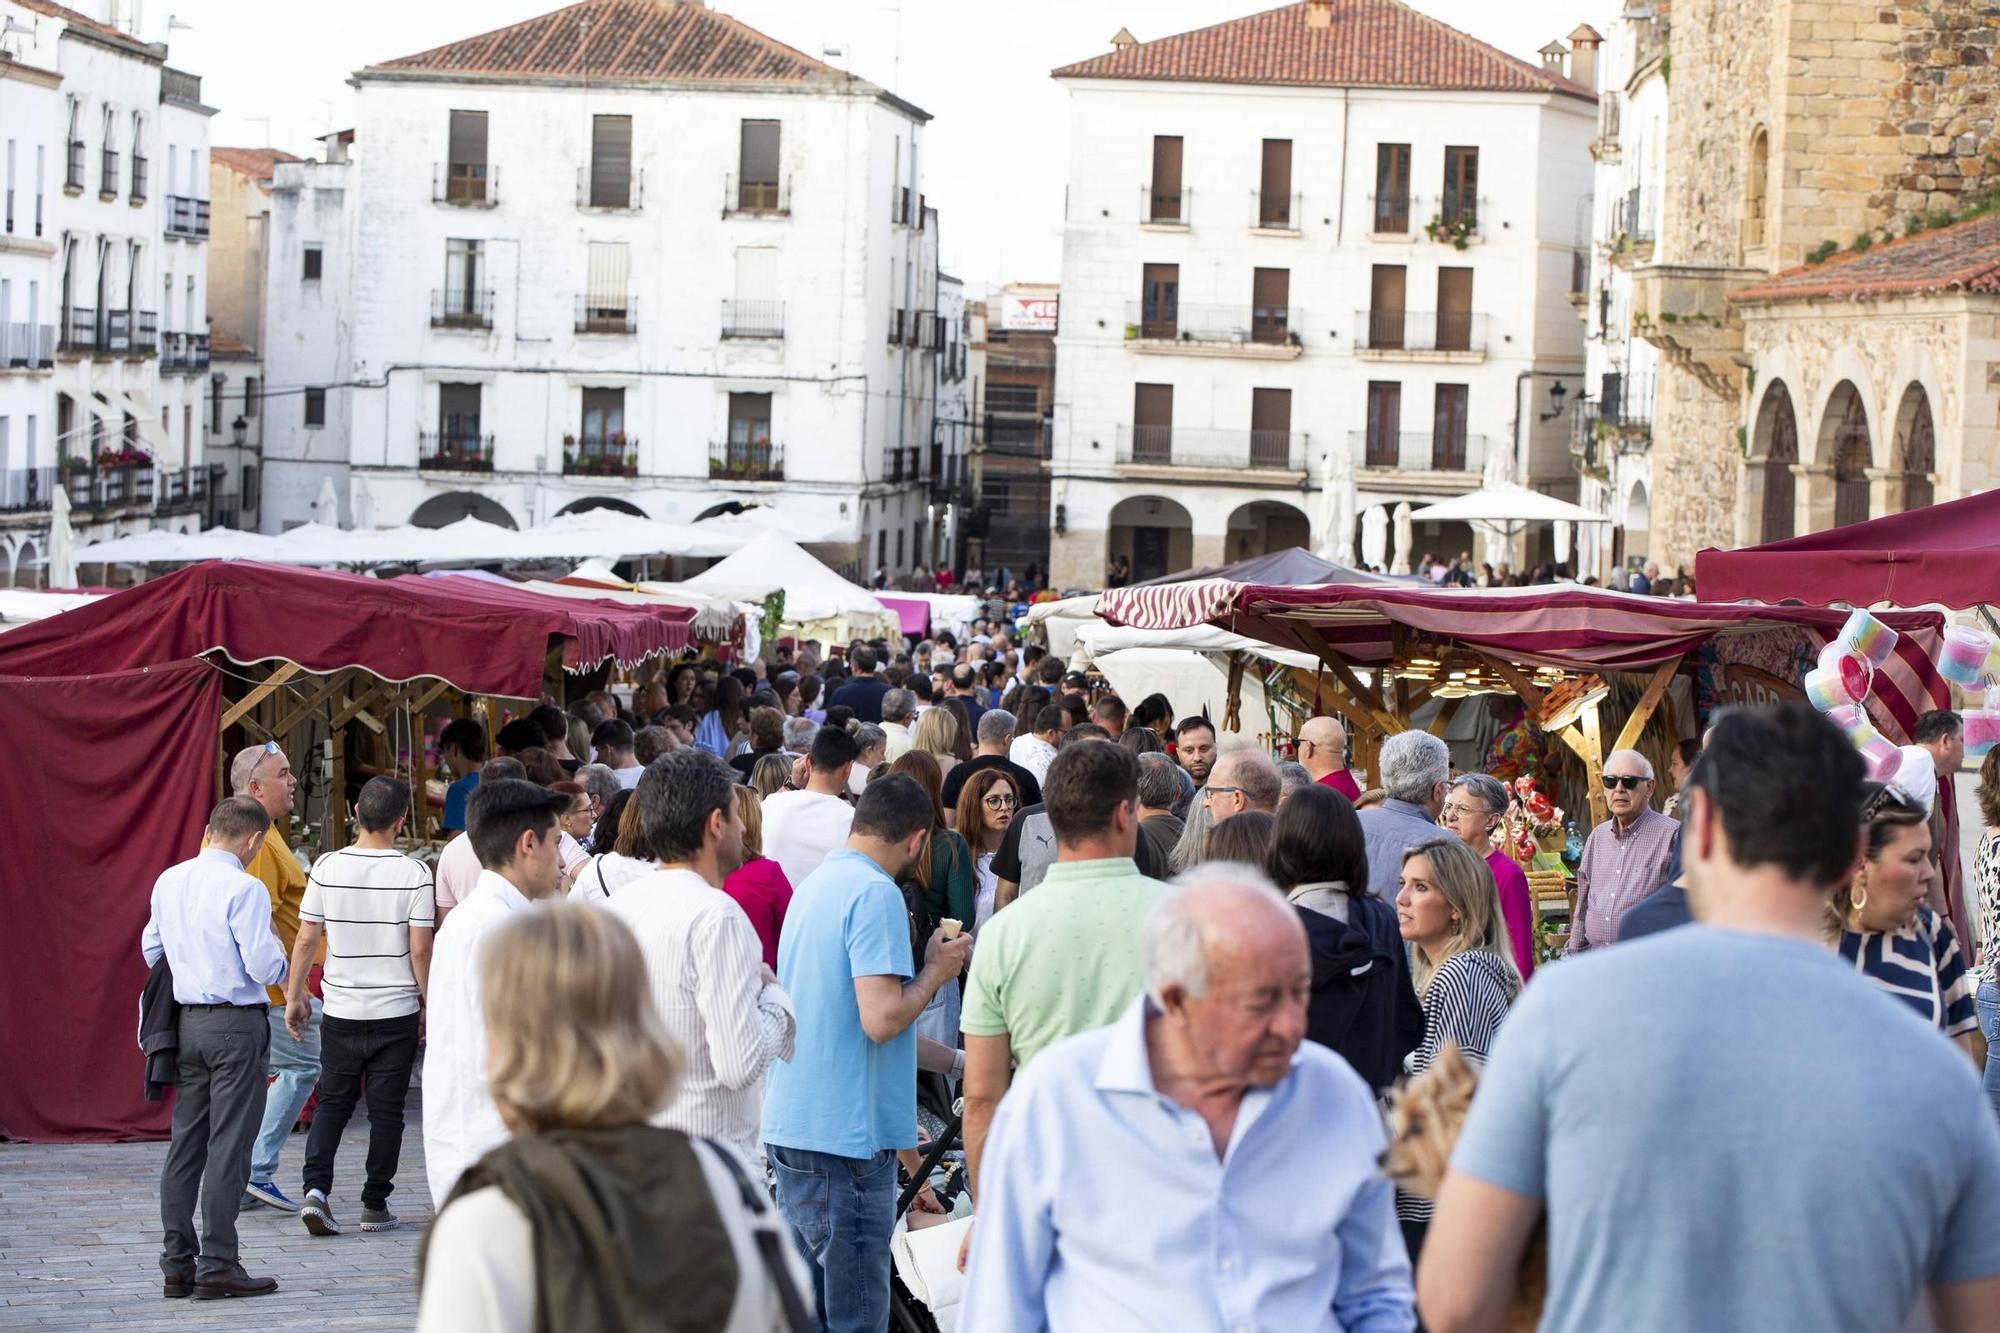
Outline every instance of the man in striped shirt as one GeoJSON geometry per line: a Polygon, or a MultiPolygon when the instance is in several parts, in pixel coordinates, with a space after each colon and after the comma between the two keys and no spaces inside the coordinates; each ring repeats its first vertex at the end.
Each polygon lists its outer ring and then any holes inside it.
{"type": "Polygon", "coordinates": [[[319,1106],[307,1139],[301,1219],[309,1232],[325,1237],[341,1230],[327,1201],[339,1141],[365,1086],[370,1128],[360,1227],[365,1232],[394,1229],[399,1221],[386,1207],[400,1158],[406,1099],[418,1047],[421,1002],[427,988],[435,918],[432,878],[425,866],[394,850],[410,806],[410,786],[395,777],[373,777],[363,786],[355,806],[356,842],[315,862],[301,907],[293,977],[287,989],[287,1025],[302,1032],[310,1015],[303,984],[307,965],[324,934],[328,951],[322,979],[324,1006],[319,1106]]]}

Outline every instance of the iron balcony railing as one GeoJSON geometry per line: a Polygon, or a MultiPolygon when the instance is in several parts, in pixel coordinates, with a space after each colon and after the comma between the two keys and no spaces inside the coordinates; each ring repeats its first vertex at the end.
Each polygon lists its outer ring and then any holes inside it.
{"type": "Polygon", "coordinates": [[[14,322],[0,324],[0,369],[47,369],[53,365],[56,336],[55,326],[35,323],[14,322]]]}
{"type": "Polygon", "coordinates": [[[1486,436],[1457,433],[1369,431],[1354,431],[1350,437],[1350,448],[1360,456],[1363,467],[1404,471],[1483,472],[1487,448],[1486,436]]]}
{"type": "Polygon", "coordinates": [[[1652,241],[1654,234],[1654,227],[1651,213],[1647,206],[1648,201],[1641,187],[1632,187],[1619,204],[1617,227],[1618,234],[1636,242],[1652,241]]]}
{"type": "Polygon", "coordinates": [[[61,329],[60,351],[92,351],[98,347],[98,334],[97,313],[94,308],[70,306],[61,329]]]}
{"type": "Polygon", "coordinates": [[[1374,200],[1373,217],[1373,232],[1377,234],[1405,234],[1411,232],[1410,217],[1410,196],[1406,193],[1399,195],[1379,196],[1374,200]]]}
{"type": "Polygon", "coordinates": [[[490,329],[493,325],[494,292],[490,290],[452,289],[432,289],[431,325],[435,328],[466,329],[490,329]]]}
{"type": "Polygon", "coordinates": [[[782,481],[784,477],[783,445],[765,439],[754,441],[734,441],[712,442],[709,455],[709,474],[712,480],[782,481]]]}
{"type": "Polygon", "coordinates": [[[418,468],[427,471],[490,472],[494,470],[494,435],[456,430],[436,432],[420,432],[418,468]]]}
{"type": "Polygon", "coordinates": [[[726,299],[722,301],[721,332],[723,338],[744,338],[775,339],[785,337],[784,303],[779,301],[743,301],[726,299]]]}
{"type": "Polygon", "coordinates": [[[629,438],[600,438],[585,436],[577,445],[565,447],[563,469],[566,475],[631,478],[637,475],[637,441],[629,438]]]}
{"type": "Polygon", "coordinates": [[[15,469],[0,473],[0,512],[16,512],[45,509],[49,507],[57,481],[57,467],[15,469]]]}
{"type": "Polygon", "coordinates": [[[1125,425],[1120,427],[1117,461],[1125,464],[1188,467],[1220,470],[1265,469],[1303,472],[1309,437],[1303,433],[1281,431],[1205,428],[1150,425],[1125,425]]]}
{"type": "Polygon", "coordinates": [[[498,201],[498,167],[490,163],[438,163],[434,169],[433,202],[462,207],[495,207],[498,201]]]}
{"type": "Polygon", "coordinates": [[[155,494],[155,469],[149,464],[133,464],[73,471],[63,478],[73,508],[96,511],[125,507],[151,507],[155,494]]]}
{"type": "Polygon", "coordinates": [[[575,329],[576,333],[603,334],[632,334],[636,332],[636,298],[628,296],[614,296],[607,294],[581,296],[577,298],[575,329]]]}
{"type": "Polygon", "coordinates": [[[210,233],[210,200],[183,196],[167,196],[168,208],[165,228],[166,234],[191,239],[206,239],[210,233]]]}
{"type": "Polygon", "coordinates": [[[170,333],[164,335],[161,340],[161,369],[165,371],[190,373],[204,371],[210,367],[210,336],[205,333],[170,333]]]}
{"type": "Polygon", "coordinates": [[[1141,188],[1141,220],[1150,225],[1189,226],[1191,222],[1193,188],[1184,186],[1176,189],[1161,189],[1149,186],[1141,188]]]}
{"type": "Polygon", "coordinates": [[[754,216],[782,217],[790,214],[790,182],[788,178],[747,180],[732,174],[725,177],[724,215],[733,217],[754,216]]]}
{"type": "Polygon", "coordinates": [[[1484,352],[1486,338],[1485,315],[1468,312],[1432,312],[1385,309],[1356,311],[1356,348],[1365,351],[1458,352],[1484,352]]]}
{"type": "Polygon", "coordinates": [[[1257,230],[1273,230],[1286,231],[1299,229],[1302,215],[1302,193],[1284,194],[1266,193],[1259,189],[1253,192],[1252,227],[1257,230]]]}
{"type": "Polygon", "coordinates": [[[1305,324],[1305,312],[1289,305],[1195,305],[1171,301],[1141,301],[1127,304],[1127,338],[1134,340],[1211,344],[1262,344],[1279,345],[1298,342],[1293,328],[1305,324]]]}
{"type": "Polygon", "coordinates": [[[209,477],[207,467],[189,467],[176,471],[164,471],[160,474],[159,507],[181,507],[203,504],[209,493],[209,477]]]}

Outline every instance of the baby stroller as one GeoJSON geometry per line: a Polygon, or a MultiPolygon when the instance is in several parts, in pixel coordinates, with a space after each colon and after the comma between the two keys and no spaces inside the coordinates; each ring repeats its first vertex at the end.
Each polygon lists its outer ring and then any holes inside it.
{"type": "MultiPolygon", "coordinates": [[[[891,1271],[891,1327],[894,1333],[943,1333],[929,1306],[906,1285],[905,1277],[910,1261],[906,1253],[899,1253],[891,1271]]],[[[962,1103],[954,1103],[943,1132],[929,1143],[918,1171],[905,1185],[898,1198],[896,1215],[899,1220],[906,1217],[922,1187],[931,1181],[934,1171],[958,1142],[962,1125],[962,1103]]]]}

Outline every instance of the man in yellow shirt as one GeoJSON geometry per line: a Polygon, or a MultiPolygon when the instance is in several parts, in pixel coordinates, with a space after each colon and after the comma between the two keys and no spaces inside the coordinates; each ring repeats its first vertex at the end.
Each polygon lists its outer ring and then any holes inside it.
{"type": "MultiPolygon", "coordinates": [[[[297,783],[282,749],[274,741],[240,750],[230,766],[232,791],[256,799],[272,817],[263,843],[244,870],[262,882],[269,892],[273,930],[286,957],[290,956],[300,927],[300,908],[308,878],[286,841],[297,783]]],[[[252,1200],[290,1211],[299,1207],[275,1186],[279,1153],[319,1077],[321,1001],[311,997],[311,1017],[303,1039],[294,1039],[285,1025],[285,997],[281,987],[269,987],[269,1075],[272,1079],[252,1157],[246,1204],[252,1200]]]]}

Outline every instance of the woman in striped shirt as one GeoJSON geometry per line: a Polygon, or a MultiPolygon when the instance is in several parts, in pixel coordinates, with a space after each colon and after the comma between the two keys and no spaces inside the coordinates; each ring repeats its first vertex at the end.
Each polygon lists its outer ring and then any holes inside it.
{"type": "MultiPolygon", "coordinates": [[[[1499,1027],[1522,984],[1490,870],[1483,859],[1457,837],[1445,837],[1412,847],[1404,853],[1396,908],[1403,939],[1411,945],[1414,979],[1426,1021],[1425,1039],[1404,1063],[1411,1076],[1424,1074],[1447,1044],[1456,1045],[1474,1068],[1483,1065],[1499,1027]]],[[[1416,1263],[1431,1214],[1432,1202],[1397,1191],[1396,1206],[1412,1264],[1416,1263]]]]}
{"type": "Polygon", "coordinates": [[[1867,856],[1854,880],[1836,890],[1829,905],[1828,925],[1841,956],[1973,1054],[1970,1034],[1977,1028],[1973,983],[1951,925],[1925,902],[1937,874],[1931,855],[1929,812],[1890,786],[1867,783],[1862,809],[1868,828],[1867,856]]]}

